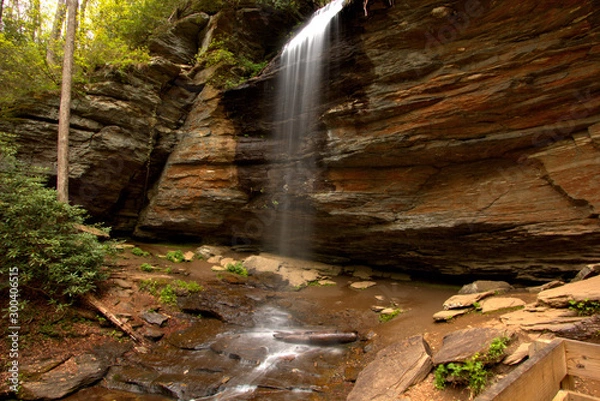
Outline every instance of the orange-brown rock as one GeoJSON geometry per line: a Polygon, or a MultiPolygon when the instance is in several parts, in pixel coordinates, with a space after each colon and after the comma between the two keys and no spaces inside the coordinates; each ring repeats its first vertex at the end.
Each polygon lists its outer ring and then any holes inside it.
{"type": "Polygon", "coordinates": [[[259,243],[274,232],[279,209],[286,208],[298,223],[314,215],[315,230],[305,233],[298,231],[290,241],[309,235],[316,254],[420,273],[477,274],[526,279],[570,275],[585,264],[598,261],[600,181],[600,24],[600,12],[593,1],[465,0],[447,2],[444,13],[435,10],[439,3],[423,0],[398,2],[391,8],[373,1],[367,18],[357,4],[343,11],[341,40],[331,49],[330,77],[324,88],[319,127],[306,140],[308,150],[298,161],[269,156],[275,145],[272,138],[275,64],[262,77],[225,94],[218,104],[210,106],[201,98],[187,119],[187,136],[172,155],[156,193],[139,227],[152,235],[168,233],[215,238],[233,243],[259,243]],[[283,188],[281,178],[294,168],[302,178],[293,188],[283,188]],[[306,160],[316,158],[317,172],[308,171],[306,160]],[[294,195],[283,207],[279,202],[284,191],[294,195]]]}

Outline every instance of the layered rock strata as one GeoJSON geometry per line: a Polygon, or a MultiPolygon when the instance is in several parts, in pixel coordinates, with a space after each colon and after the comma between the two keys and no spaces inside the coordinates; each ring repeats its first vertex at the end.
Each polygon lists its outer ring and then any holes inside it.
{"type": "MultiPolygon", "coordinates": [[[[340,37],[328,52],[329,68],[315,127],[305,139],[305,152],[292,160],[278,153],[273,133],[278,123],[274,120],[277,62],[273,62],[260,77],[224,93],[209,85],[213,70],[186,70],[184,85],[177,84],[184,52],[172,53],[147,91],[124,86],[117,91],[97,85],[74,108],[74,199],[99,216],[124,216],[117,223],[142,237],[163,239],[183,236],[236,245],[268,245],[284,210],[300,223],[311,215],[316,227],[309,233],[295,231],[288,241],[309,235],[315,258],[338,262],[347,261],[418,274],[480,275],[539,280],[572,275],[584,265],[599,261],[600,153],[600,12],[594,1],[450,0],[443,6],[432,0],[388,2],[372,1],[366,18],[359,2],[350,4],[341,14],[340,37]],[[283,178],[292,171],[301,178],[292,186],[283,186],[283,178]],[[77,196],[93,183],[92,196],[77,196]],[[174,145],[163,171],[161,163],[174,145]],[[313,161],[318,171],[307,168],[313,161]]],[[[211,33],[247,27],[258,33],[244,36],[247,49],[281,45],[282,20],[273,26],[268,16],[254,9],[240,9],[236,13],[240,26],[212,16],[204,29],[198,26],[198,48],[211,33]]],[[[22,116],[28,119],[17,131],[25,138],[47,138],[55,111],[42,107],[22,116]]],[[[187,36],[183,48],[190,48],[191,23],[207,21],[199,16],[185,19],[184,27],[170,30],[168,38],[154,44],[156,49],[169,49],[179,32],[187,36]]],[[[43,139],[23,156],[50,166],[54,142],[43,139]]]]}
{"type": "Polygon", "coordinates": [[[366,19],[357,5],[343,11],[341,37],[330,53],[331,57],[318,128],[305,139],[307,152],[297,160],[287,160],[272,154],[274,121],[268,116],[274,108],[275,71],[221,96],[206,88],[186,121],[187,138],[173,153],[138,232],[159,235],[174,233],[214,238],[234,244],[261,243],[272,231],[284,208],[300,221],[309,214],[316,216],[312,240],[315,253],[389,268],[425,273],[496,275],[522,279],[540,279],[570,274],[584,264],[598,260],[600,188],[600,82],[596,79],[600,70],[599,12],[592,1],[547,2],[515,1],[501,2],[469,0],[448,2],[443,8],[433,1],[402,1],[391,7],[374,1],[366,19]],[[318,168],[291,188],[282,188],[282,177],[292,169],[303,171],[307,159],[316,157],[318,168]],[[295,196],[285,206],[280,203],[284,191],[295,196]]]}

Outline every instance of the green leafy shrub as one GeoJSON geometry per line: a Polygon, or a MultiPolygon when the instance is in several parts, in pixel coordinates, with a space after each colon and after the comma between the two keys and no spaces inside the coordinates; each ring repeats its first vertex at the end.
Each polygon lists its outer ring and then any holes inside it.
{"type": "Polygon", "coordinates": [[[133,255],[142,257],[146,257],[150,256],[150,253],[146,251],[144,251],[138,247],[133,247],[135,248],[132,248],[131,252],[133,255]]]}
{"type": "MultiPolygon", "coordinates": [[[[8,276],[9,271],[18,270],[20,288],[41,292],[52,299],[58,300],[84,294],[95,288],[95,283],[105,277],[102,268],[108,256],[116,254],[116,250],[113,242],[102,243],[92,234],[81,231],[77,228],[83,224],[87,216],[86,211],[79,207],[58,202],[55,190],[43,187],[43,175],[19,163],[14,159],[8,147],[0,145],[0,274],[8,276]]],[[[107,229],[97,226],[107,233],[107,229]]]]}
{"type": "Polygon", "coordinates": [[[569,300],[569,309],[577,312],[581,316],[590,316],[600,312],[600,301],[593,301],[586,299],[582,301],[569,300]]]}
{"type": "Polygon", "coordinates": [[[231,263],[227,264],[226,267],[227,270],[232,273],[237,274],[241,276],[247,277],[248,273],[247,269],[243,266],[242,262],[238,261],[239,262],[231,263]]]}
{"type": "Polygon", "coordinates": [[[153,295],[157,295],[158,293],[157,291],[159,284],[156,280],[150,279],[146,280],[141,280],[139,286],[140,291],[145,291],[153,295]]]}
{"type": "Polygon", "coordinates": [[[177,296],[175,290],[172,286],[168,284],[160,290],[159,295],[159,301],[164,304],[171,305],[175,305],[177,300],[177,296]]]}
{"type": "Polygon", "coordinates": [[[486,359],[490,361],[497,361],[503,357],[508,344],[510,342],[510,338],[504,336],[500,337],[494,338],[489,347],[486,355],[486,359]]]}
{"type": "Polygon", "coordinates": [[[150,264],[148,263],[144,263],[140,266],[140,270],[147,272],[151,272],[154,271],[154,267],[150,264]]]}
{"type": "Polygon", "coordinates": [[[166,257],[166,259],[172,262],[176,263],[180,263],[184,261],[185,257],[182,251],[181,250],[177,250],[175,251],[171,251],[167,252],[166,257]]]}
{"type": "Polygon", "coordinates": [[[202,286],[196,282],[192,281],[188,282],[181,280],[174,280],[173,285],[177,288],[179,288],[184,290],[190,293],[194,293],[199,292],[203,290],[202,286]]]}
{"type": "Polygon", "coordinates": [[[454,362],[438,365],[434,372],[434,384],[437,389],[444,389],[448,382],[467,385],[473,396],[479,393],[485,388],[488,378],[491,374],[486,365],[496,363],[501,359],[510,340],[508,337],[498,337],[492,341],[485,355],[476,354],[469,359],[463,362],[454,362]]]}
{"type": "Polygon", "coordinates": [[[205,68],[216,66],[218,70],[211,79],[210,83],[216,87],[229,89],[239,85],[261,72],[267,64],[267,60],[262,60],[257,62],[252,60],[242,53],[237,47],[235,39],[230,37],[226,39],[220,37],[214,39],[206,49],[202,51],[196,56],[196,60],[199,65],[205,68]]]}

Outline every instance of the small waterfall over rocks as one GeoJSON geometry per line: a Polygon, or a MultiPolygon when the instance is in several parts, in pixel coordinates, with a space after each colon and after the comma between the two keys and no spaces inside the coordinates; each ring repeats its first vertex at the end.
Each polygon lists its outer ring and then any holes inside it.
{"type": "Polygon", "coordinates": [[[310,192],[316,172],[316,163],[314,155],[314,144],[306,139],[308,134],[318,127],[318,107],[321,99],[320,88],[327,57],[325,53],[328,47],[332,28],[335,24],[336,17],[348,0],[335,0],[316,12],[306,26],[285,45],[281,58],[281,69],[278,79],[276,121],[278,121],[275,135],[277,143],[272,163],[283,163],[288,166],[282,171],[276,169],[278,177],[267,177],[272,181],[280,183],[272,202],[278,214],[275,229],[275,243],[269,244],[277,254],[310,257],[310,240],[313,223],[309,213],[296,212],[310,207],[310,203],[302,199],[303,194],[310,192]]]}

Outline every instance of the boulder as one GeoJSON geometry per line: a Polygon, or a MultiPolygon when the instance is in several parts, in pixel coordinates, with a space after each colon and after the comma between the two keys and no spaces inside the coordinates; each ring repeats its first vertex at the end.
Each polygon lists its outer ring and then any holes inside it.
{"type": "Polygon", "coordinates": [[[36,400],[40,399],[49,400],[60,399],[70,394],[83,387],[89,386],[102,378],[108,369],[109,365],[109,361],[94,354],[88,353],[73,357],[49,371],[31,379],[22,380],[22,389],[19,393],[21,399],[28,400],[36,400]]]}
{"type": "Polygon", "coordinates": [[[459,290],[458,294],[467,294],[482,293],[490,291],[497,292],[505,292],[513,288],[510,284],[504,281],[479,280],[469,284],[465,285],[459,290]]]}
{"type": "Polygon", "coordinates": [[[555,307],[568,307],[571,301],[600,301],[600,275],[583,280],[566,284],[560,287],[546,290],[539,293],[537,297],[539,302],[555,307]]]}
{"type": "Polygon", "coordinates": [[[463,362],[477,353],[482,354],[486,353],[490,345],[495,338],[506,336],[508,332],[492,328],[469,328],[455,331],[444,336],[442,346],[438,352],[433,355],[433,361],[434,365],[444,364],[451,362],[463,362]]]}
{"type": "Polygon", "coordinates": [[[501,321],[507,326],[517,326],[526,331],[543,331],[556,332],[573,329],[577,323],[582,322],[585,318],[578,315],[576,311],[565,309],[555,309],[543,307],[527,308],[508,313],[501,316],[501,321]]]}
{"type": "Polygon", "coordinates": [[[143,312],[140,316],[142,319],[149,323],[153,325],[162,326],[168,321],[169,317],[157,312],[149,311],[145,312],[143,312]]]}
{"type": "Polygon", "coordinates": [[[389,346],[378,352],[374,360],[363,370],[359,373],[354,387],[347,397],[347,401],[395,401],[408,388],[424,379],[429,373],[433,366],[431,360],[429,347],[422,336],[413,336],[401,342],[389,346]]]}
{"type": "MultiPolygon", "coordinates": [[[[181,310],[192,313],[200,313],[204,315],[217,318],[225,322],[247,327],[254,327],[253,315],[258,303],[255,297],[251,298],[246,296],[242,293],[236,291],[235,288],[225,285],[215,285],[211,286],[205,286],[203,291],[195,293],[182,297],[178,297],[178,305],[181,310]]],[[[254,292],[260,293],[259,289],[254,292]]]]}
{"type": "Polygon", "coordinates": [[[600,263],[595,263],[597,264],[589,264],[579,271],[577,274],[571,281],[572,282],[580,281],[591,277],[596,276],[600,273],[600,263]]]}

